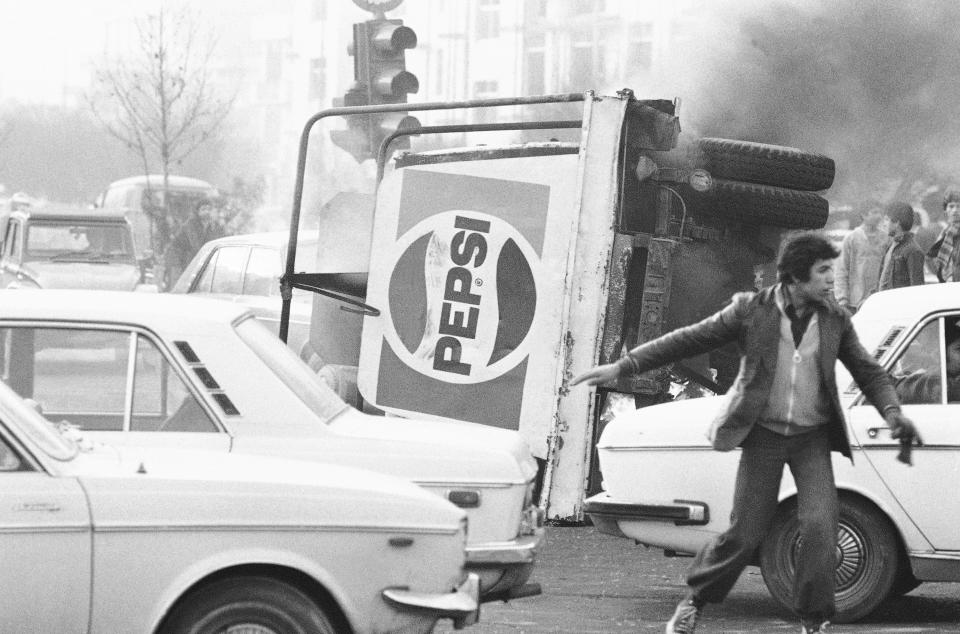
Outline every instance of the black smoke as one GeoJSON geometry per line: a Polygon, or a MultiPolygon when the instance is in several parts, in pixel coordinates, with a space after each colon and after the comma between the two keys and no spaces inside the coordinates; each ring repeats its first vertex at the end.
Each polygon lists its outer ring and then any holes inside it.
{"type": "Polygon", "coordinates": [[[830,156],[837,162],[837,178],[827,196],[833,204],[855,204],[867,196],[920,202],[928,192],[960,180],[960,3],[952,0],[784,0],[764,1],[722,0],[702,3],[703,14],[691,15],[688,30],[670,53],[669,71],[656,81],[656,96],[678,96],[682,99],[680,115],[685,135],[725,137],[797,147],[830,156]]]}

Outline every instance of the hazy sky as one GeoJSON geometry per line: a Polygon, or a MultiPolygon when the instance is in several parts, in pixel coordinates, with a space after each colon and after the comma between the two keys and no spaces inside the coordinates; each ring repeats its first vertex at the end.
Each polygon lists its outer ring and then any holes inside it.
{"type": "Polygon", "coordinates": [[[128,20],[159,4],[158,0],[0,0],[0,17],[3,27],[0,33],[0,100],[12,98],[22,102],[60,102],[63,84],[83,83],[90,59],[98,59],[109,26],[121,20],[128,20]]]}

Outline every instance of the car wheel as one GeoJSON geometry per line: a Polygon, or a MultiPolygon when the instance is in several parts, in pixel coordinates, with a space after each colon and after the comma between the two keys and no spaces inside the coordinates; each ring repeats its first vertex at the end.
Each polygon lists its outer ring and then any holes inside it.
{"type": "Polygon", "coordinates": [[[161,634],[218,634],[226,632],[249,632],[253,634],[301,634],[305,632],[321,634],[335,634],[349,630],[330,616],[304,593],[291,585],[265,577],[245,577],[224,579],[205,586],[184,598],[169,615],[160,629],[161,634]]]}
{"type": "Polygon", "coordinates": [[[705,211],[735,222],[770,225],[790,229],[816,229],[824,226],[828,217],[829,205],[826,199],[814,193],[737,181],[715,179],[711,190],[705,194],[706,201],[705,211]]]}
{"type": "MultiPolygon", "coordinates": [[[[831,621],[842,623],[857,621],[876,609],[893,591],[899,568],[899,550],[894,531],[888,520],[867,504],[857,499],[840,499],[835,596],[836,613],[831,621]]],[[[760,565],[763,579],[775,601],[786,611],[792,610],[793,581],[797,548],[799,541],[796,503],[791,503],[782,508],[774,521],[774,525],[760,548],[760,565]]]]}
{"type": "Polygon", "coordinates": [[[748,182],[805,191],[819,191],[827,189],[832,185],[835,174],[835,162],[828,157],[818,154],[804,152],[796,148],[717,138],[700,138],[697,143],[699,151],[698,166],[706,169],[716,178],[748,182]]]}

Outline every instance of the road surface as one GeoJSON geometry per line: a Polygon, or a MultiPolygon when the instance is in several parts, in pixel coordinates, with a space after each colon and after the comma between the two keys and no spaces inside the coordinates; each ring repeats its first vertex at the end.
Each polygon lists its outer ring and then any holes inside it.
{"type": "MultiPolygon", "coordinates": [[[[663,624],[684,592],[683,573],[691,559],[665,558],[660,551],[639,546],[628,540],[600,534],[592,527],[548,527],[546,545],[540,555],[533,580],[542,584],[544,594],[508,603],[493,603],[482,606],[480,623],[463,631],[475,634],[539,634],[554,633],[611,634],[631,632],[663,632],[663,624]]],[[[933,633],[960,632],[960,584],[923,584],[905,597],[894,599],[867,620],[856,624],[830,626],[829,633],[933,633]]],[[[781,614],[767,592],[758,568],[748,567],[724,605],[707,607],[698,629],[698,634],[726,633],[800,632],[799,623],[787,615],[781,614]]],[[[448,621],[435,630],[443,634],[453,633],[448,621]]]]}

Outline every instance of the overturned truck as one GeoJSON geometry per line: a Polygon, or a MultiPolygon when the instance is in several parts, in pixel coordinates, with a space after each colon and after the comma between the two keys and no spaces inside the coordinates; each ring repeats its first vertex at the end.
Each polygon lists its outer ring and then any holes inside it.
{"type": "Polygon", "coordinates": [[[715,138],[682,139],[675,101],[641,100],[625,89],[614,95],[570,94],[521,98],[333,108],[314,115],[303,129],[282,294],[281,338],[286,336],[292,288],[314,290],[310,340],[316,367],[356,407],[398,416],[412,414],[450,421],[467,421],[520,430],[540,463],[539,504],[550,520],[580,521],[584,497],[600,486],[592,448],[612,406],[640,407],[695,393],[725,391],[736,374],[736,350],[727,349],[590,391],[566,389],[571,375],[595,364],[614,361],[632,346],[713,313],[736,292],[773,280],[775,253],[785,231],[822,227],[827,220],[828,202],[819,194],[833,183],[833,160],[792,148],[715,138]],[[398,130],[383,141],[378,155],[375,197],[355,197],[359,204],[336,204],[344,198],[326,196],[327,204],[303,206],[309,152],[314,125],[330,117],[356,117],[399,111],[442,111],[445,123],[398,130]],[[296,271],[297,244],[304,236],[317,237],[316,271],[296,271]],[[482,123],[446,123],[453,118],[482,123]]]}

